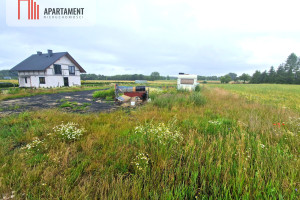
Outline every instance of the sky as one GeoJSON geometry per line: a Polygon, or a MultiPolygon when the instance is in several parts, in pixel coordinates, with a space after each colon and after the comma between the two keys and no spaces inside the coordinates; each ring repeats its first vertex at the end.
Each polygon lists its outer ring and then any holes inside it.
{"type": "MultiPolygon", "coordinates": [[[[232,72],[239,74],[246,73],[253,74],[255,70],[268,70],[272,65],[276,68],[287,59],[288,55],[293,52],[300,57],[300,48],[299,3],[295,0],[225,0],[115,0],[98,0],[96,25],[86,27],[10,27],[6,25],[5,0],[0,0],[0,70],[10,69],[37,51],[46,52],[49,48],[56,52],[69,52],[88,73],[107,75],[128,74],[143,74],[148,75],[157,70],[161,75],[175,75],[181,72],[206,76],[215,75],[219,76],[232,72]]],[[[66,0],[75,2],[79,0],[66,0]]]]}

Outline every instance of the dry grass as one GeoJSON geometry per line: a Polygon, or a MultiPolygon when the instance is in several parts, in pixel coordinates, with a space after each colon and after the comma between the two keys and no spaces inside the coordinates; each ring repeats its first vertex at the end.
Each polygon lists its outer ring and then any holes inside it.
{"type": "Polygon", "coordinates": [[[0,80],[0,82],[5,82],[3,83],[7,82],[6,83],[18,84],[18,80],[0,80]]]}

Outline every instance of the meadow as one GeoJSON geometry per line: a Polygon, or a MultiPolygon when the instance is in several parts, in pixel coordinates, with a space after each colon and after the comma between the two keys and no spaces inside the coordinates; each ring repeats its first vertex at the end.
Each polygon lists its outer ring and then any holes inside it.
{"type": "Polygon", "coordinates": [[[151,92],[151,103],[132,109],[122,109],[109,113],[79,114],[62,112],[58,109],[45,110],[41,112],[26,112],[0,119],[0,195],[13,196],[17,199],[299,199],[300,177],[299,173],[300,163],[299,154],[300,114],[297,107],[289,106],[288,101],[293,102],[293,91],[299,91],[292,86],[276,85],[283,88],[280,93],[287,98],[282,102],[287,108],[278,107],[280,102],[273,101],[273,93],[259,90],[275,90],[273,86],[263,85],[235,86],[218,84],[201,86],[196,92],[177,91],[172,88],[162,88],[151,92]],[[264,95],[270,102],[256,98],[249,100],[242,92],[264,95]],[[252,92],[251,87],[257,88],[252,92]]]}
{"type": "Polygon", "coordinates": [[[0,80],[0,82],[7,83],[18,84],[18,80],[0,80]]]}
{"type": "Polygon", "coordinates": [[[210,84],[209,87],[216,87],[224,89],[239,95],[245,98],[250,101],[258,102],[267,105],[273,105],[283,109],[287,108],[300,112],[300,86],[298,85],[263,84],[220,84],[216,85],[210,84]]]}

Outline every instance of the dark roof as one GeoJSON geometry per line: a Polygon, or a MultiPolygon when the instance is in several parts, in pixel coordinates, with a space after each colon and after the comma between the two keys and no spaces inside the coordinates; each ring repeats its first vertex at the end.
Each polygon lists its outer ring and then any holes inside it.
{"type": "Polygon", "coordinates": [[[67,52],[61,52],[59,53],[52,53],[52,55],[50,57],[48,53],[47,53],[39,55],[38,54],[34,54],[29,57],[11,69],[11,71],[43,71],[53,64],[62,57],[65,56],[67,56],[75,65],[75,66],[79,68],[80,72],[85,73],[87,72],[71,57],[71,55],[67,52]]]}

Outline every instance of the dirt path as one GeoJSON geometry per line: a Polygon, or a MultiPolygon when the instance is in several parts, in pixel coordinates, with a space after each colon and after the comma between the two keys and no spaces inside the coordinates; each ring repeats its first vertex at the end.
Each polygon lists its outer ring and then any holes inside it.
{"type": "Polygon", "coordinates": [[[77,104],[74,109],[69,107],[60,109],[68,110],[72,112],[78,112],[82,113],[91,112],[101,112],[113,110],[117,107],[113,103],[109,102],[94,101],[92,95],[95,90],[91,90],[89,91],[69,92],[63,93],[40,95],[35,96],[9,100],[3,101],[0,102],[0,117],[1,117],[16,113],[20,113],[29,110],[35,110],[53,108],[59,108],[63,103],[69,101],[77,104]]]}

